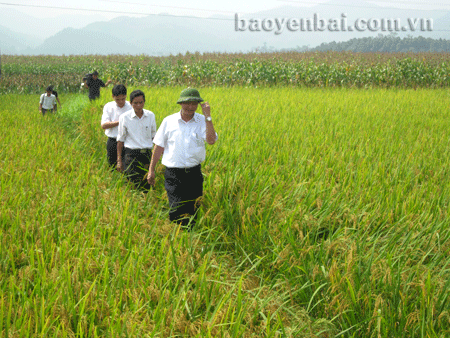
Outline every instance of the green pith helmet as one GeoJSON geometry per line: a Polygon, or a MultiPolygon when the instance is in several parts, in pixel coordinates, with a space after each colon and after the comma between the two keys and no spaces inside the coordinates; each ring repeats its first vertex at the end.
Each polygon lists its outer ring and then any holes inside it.
{"type": "Polygon", "coordinates": [[[200,96],[200,95],[197,89],[193,88],[187,88],[181,92],[180,97],[177,102],[178,103],[180,103],[192,101],[200,102],[204,101],[200,96]]]}

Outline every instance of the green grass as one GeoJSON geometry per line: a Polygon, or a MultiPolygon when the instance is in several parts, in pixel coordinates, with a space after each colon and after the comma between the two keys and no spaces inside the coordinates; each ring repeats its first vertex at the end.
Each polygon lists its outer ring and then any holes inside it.
{"type": "MultiPolygon", "coordinates": [[[[1,121],[0,180],[1,196],[0,215],[0,337],[315,337],[446,337],[450,332],[447,291],[449,284],[448,173],[450,124],[447,93],[443,90],[379,90],[264,88],[202,88],[201,95],[210,102],[219,142],[209,147],[204,165],[205,193],[199,223],[194,233],[184,233],[168,222],[162,165],[157,166],[157,186],[145,196],[131,189],[118,173],[108,173],[105,152],[105,136],[100,127],[101,106],[110,100],[110,89],[104,90],[101,99],[93,104],[80,95],[61,96],[63,108],[57,115],[39,116],[36,95],[5,95],[1,121]]],[[[155,112],[158,126],[164,117],[179,110],[175,103],[181,88],[146,88],[146,108],[155,112]]]]}

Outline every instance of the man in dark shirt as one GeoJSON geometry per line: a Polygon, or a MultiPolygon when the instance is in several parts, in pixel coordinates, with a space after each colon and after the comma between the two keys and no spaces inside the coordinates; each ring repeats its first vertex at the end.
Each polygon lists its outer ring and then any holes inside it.
{"type": "Polygon", "coordinates": [[[98,78],[98,73],[99,72],[95,71],[92,73],[92,77],[89,77],[85,83],[85,87],[89,89],[89,100],[93,100],[97,99],[100,95],[100,88],[108,86],[112,81],[113,80],[108,80],[105,84],[102,80],[98,78]]]}
{"type": "MultiPolygon", "coordinates": [[[[50,86],[51,90],[52,90],[52,94],[55,95],[56,99],[56,100],[59,104],[61,107],[61,103],[58,97],[58,95],[57,91],[54,90],[53,86],[50,86]]],[[[54,108],[54,112],[57,112],[57,106],[55,103],[54,108]]]]}

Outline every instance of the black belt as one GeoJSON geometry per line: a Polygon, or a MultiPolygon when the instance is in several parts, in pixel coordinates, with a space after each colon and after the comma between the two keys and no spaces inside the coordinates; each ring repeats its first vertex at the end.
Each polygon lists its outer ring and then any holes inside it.
{"type": "Polygon", "coordinates": [[[183,168],[170,167],[166,168],[174,172],[182,172],[180,171],[187,173],[200,170],[201,168],[201,164],[199,164],[193,167],[183,168]]]}
{"type": "Polygon", "coordinates": [[[146,153],[152,150],[151,148],[132,149],[130,148],[124,148],[125,153],[126,152],[135,153],[146,153]]]}

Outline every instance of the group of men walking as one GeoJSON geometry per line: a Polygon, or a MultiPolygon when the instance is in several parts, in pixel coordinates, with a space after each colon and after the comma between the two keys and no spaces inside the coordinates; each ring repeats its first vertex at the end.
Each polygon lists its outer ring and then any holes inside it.
{"type": "MultiPolygon", "coordinates": [[[[82,88],[88,88],[89,98],[91,101],[96,99],[100,97],[100,88],[108,86],[113,80],[109,80],[105,83],[100,79],[98,78],[99,72],[95,71],[91,74],[86,75],[83,79],[82,88]]],[[[48,86],[45,93],[40,96],[39,106],[39,110],[42,115],[45,115],[47,112],[51,113],[57,111],[57,101],[61,105],[58,97],[58,93],[54,90],[53,86],[48,86]]]]}
{"type": "MultiPolygon", "coordinates": [[[[158,130],[155,115],[151,110],[144,109],[145,101],[145,94],[140,90],[136,90],[131,93],[127,102],[127,88],[120,84],[114,86],[112,90],[113,101],[109,102],[104,106],[101,121],[101,126],[108,138],[106,144],[106,152],[109,165],[121,172],[139,189],[146,193],[155,184],[157,164],[162,157],[162,164],[166,167],[164,175],[165,185],[170,207],[169,212],[170,220],[190,229],[195,223],[200,198],[203,194],[203,175],[201,169],[201,164],[205,159],[206,152],[205,143],[214,144],[218,138],[213,125],[210,106],[202,99],[197,89],[189,88],[182,91],[176,103],[180,105],[180,111],[164,118],[158,130]],[[203,114],[196,113],[199,103],[203,114]]],[[[103,82],[96,71],[84,78],[81,86],[89,89],[89,100],[96,100],[100,95],[100,88],[108,86],[111,81],[103,82]]],[[[39,109],[44,116],[46,112],[56,111],[57,94],[50,85],[45,93],[41,95],[39,109]]]]}
{"type": "Polygon", "coordinates": [[[162,164],[166,167],[164,175],[165,181],[165,187],[169,202],[169,217],[171,221],[176,222],[190,230],[195,223],[199,199],[203,194],[203,177],[200,164],[205,160],[205,143],[214,144],[218,137],[213,124],[209,104],[202,99],[197,89],[189,88],[182,91],[177,102],[181,107],[180,111],[164,118],[158,130],[154,113],[144,108],[145,102],[145,94],[140,90],[133,91],[128,102],[126,86],[118,84],[112,90],[113,101],[106,104],[103,109],[101,124],[107,137],[106,149],[109,165],[121,172],[139,189],[145,192],[155,185],[156,175],[156,166],[162,156],[162,164]],[[200,103],[203,115],[196,112],[200,103]]]}

